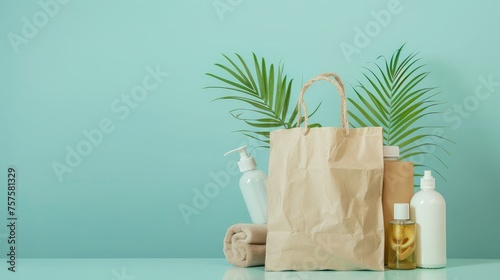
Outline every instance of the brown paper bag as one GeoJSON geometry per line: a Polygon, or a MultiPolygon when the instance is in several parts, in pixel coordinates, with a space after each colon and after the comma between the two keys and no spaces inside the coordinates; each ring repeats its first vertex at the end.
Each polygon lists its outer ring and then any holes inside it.
{"type": "Polygon", "coordinates": [[[383,196],[382,194],[383,209],[385,232],[385,240],[384,261],[386,265],[388,261],[387,249],[389,245],[389,238],[390,234],[389,227],[389,222],[394,219],[394,203],[409,203],[414,193],[414,166],[413,162],[406,162],[395,160],[384,160],[383,196]]]}
{"type": "Polygon", "coordinates": [[[299,99],[298,128],[272,131],[270,137],[270,154],[268,184],[268,229],[265,267],[267,271],[295,270],[384,270],[384,231],[382,207],[383,153],[382,127],[349,128],[344,87],[339,77],[332,73],[320,75],[306,83],[302,89],[299,99]],[[307,110],[303,98],[304,93],[310,85],[319,80],[326,80],[335,85],[341,94],[342,128],[307,128],[307,110]],[[301,112],[304,108],[304,128],[300,128],[301,112]]]}

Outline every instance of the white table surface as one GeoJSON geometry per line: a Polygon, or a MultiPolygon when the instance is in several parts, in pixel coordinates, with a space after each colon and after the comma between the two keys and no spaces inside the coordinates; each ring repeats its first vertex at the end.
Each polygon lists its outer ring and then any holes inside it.
{"type": "Polygon", "coordinates": [[[19,279],[26,280],[30,279],[37,280],[53,279],[84,280],[141,280],[152,279],[156,280],[183,279],[203,280],[220,279],[225,280],[234,279],[240,280],[255,279],[278,280],[305,280],[340,279],[344,280],[355,279],[366,280],[370,279],[385,280],[411,280],[415,279],[430,280],[439,280],[446,279],[459,280],[468,279],[479,280],[500,279],[500,259],[449,259],[446,269],[420,269],[404,271],[400,270],[387,270],[383,272],[363,271],[323,271],[301,272],[265,272],[264,267],[242,268],[233,267],[224,259],[212,258],[214,259],[23,259],[17,260],[16,267],[17,272],[13,273],[7,270],[5,259],[0,266],[0,280],[15,280],[19,279]]]}

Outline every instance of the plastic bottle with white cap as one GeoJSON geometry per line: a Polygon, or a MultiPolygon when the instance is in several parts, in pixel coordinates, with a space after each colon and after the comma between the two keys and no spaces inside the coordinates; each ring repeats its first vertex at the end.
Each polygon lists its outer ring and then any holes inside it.
{"type": "Polygon", "coordinates": [[[415,253],[415,241],[416,237],[415,228],[415,223],[410,220],[409,211],[409,203],[394,203],[394,220],[390,222],[390,234],[388,248],[388,267],[392,269],[415,269],[416,265],[414,251],[415,253]]]}
{"type": "Polygon", "coordinates": [[[239,152],[240,156],[240,160],[238,164],[240,170],[243,174],[239,181],[240,188],[251,219],[254,224],[266,224],[266,206],[267,192],[266,188],[267,184],[267,176],[263,171],[256,169],[256,163],[254,157],[249,157],[246,150],[246,145],[228,152],[224,156],[234,152],[239,152]]]}
{"type": "Polygon", "coordinates": [[[430,171],[426,170],[420,181],[420,191],[415,194],[411,200],[411,215],[417,226],[416,258],[418,267],[425,268],[441,268],[446,266],[447,259],[446,254],[446,204],[442,195],[435,190],[435,180],[430,171]]]}

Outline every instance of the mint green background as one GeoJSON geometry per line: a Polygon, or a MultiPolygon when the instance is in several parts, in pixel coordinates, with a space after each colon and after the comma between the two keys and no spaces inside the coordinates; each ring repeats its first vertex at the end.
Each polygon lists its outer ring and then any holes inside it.
{"type": "MultiPolygon", "coordinates": [[[[223,62],[221,54],[237,52],[248,58],[254,52],[272,62],[284,61],[286,74],[295,78],[295,96],[303,83],[317,74],[329,71],[337,72],[349,86],[361,78],[361,70],[380,55],[388,55],[405,42],[407,52],[417,50],[430,73],[427,84],[439,87],[441,100],[447,102],[440,110],[452,110],[447,119],[440,115],[428,119],[426,125],[447,125],[446,136],[455,141],[455,145],[444,144],[452,156],[437,153],[450,167],[442,173],[448,181],[437,178],[438,189],[448,202],[448,257],[453,258],[500,258],[499,185],[500,135],[499,124],[500,86],[493,87],[489,97],[480,101],[461,118],[453,109],[455,105],[474,101],[474,92],[482,76],[500,82],[498,31],[500,4],[496,1],[458,3],[454,1],[400,1],[401,12],[393,16],[348,63],[339,46],[343,42],[353,45],[356,28],[363,29],[375,19],[371,13],[387,8],[388,1],[228,1],[235,5],[220,18],[211,1],[73,1],[59,6],[59,10],[16,54],[7,36],[11,32],[21,34],[23,16],[29,19],[42,10],[37,1],[1,1],[0,6],[0,130],[0,165],[5,183],[7,167],[13,165],[18,169],[18,256],[27,258],[116,257],[222,257],[222,243],[226,228],[235,223],[250,221],[237,184],[239,175],[228,175],[230,182],[186,223],[178,209],[181,204],[193,206],[194,193],[215,181],[209,174],[230,174],[227,164],[236,158],[223,158],[223,153],[244,143],[256,145],[233,131],[246,128],[227,113],[238,105],[230,102],[209,102],[221,94],[201,88],[215,83],[203,73],[219,71],[213,64],[223,62]],[[75,147],[84,137],[81,131],[95,129],[103,118],[109,118],[115,127],[72,172],[64,174],[62,183],[58,180],[51,166],[54,161],[64,162],[67,146],[75,147]],[[170,75],[122,120],[110,107],[113,101],[137,86],[148,73],[145,68],[158,66],[170,75]]],[[[319,85],[306,96],[310,107],[324,100],[321,111],[314,119],[325,125],[338,126],[338,98],[327,85],[319,85]]],[[[4,258],[6,250],[6,190],[0,194],[0,252],[4,258]]],[[[268,150],[253,150],[261,169],[267,170],[268,150]]]]}

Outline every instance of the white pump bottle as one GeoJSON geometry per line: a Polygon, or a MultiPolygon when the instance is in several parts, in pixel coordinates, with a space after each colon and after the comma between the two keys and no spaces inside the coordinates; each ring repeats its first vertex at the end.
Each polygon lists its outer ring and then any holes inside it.
{"type": "Polygon", "coordinates": [[[430,171],[426,170],[420,182],[420,186],[421,190],[414,195],[411,200],[411,215],[417,227],[417,235],[415,254],[418,267],[425,268],[441,268],[446,266],[447,259],[446,254],[446,204],[442,195],[435,191],[435,180],[430,171]]]}
{"type": "Polygon", "coordinates": [[[252,221],[255,224],[266,224],[266,201],[267,197],[266,193],[267,179],[267,175],[262,171],[256,169],[256,163],[254,157],[249,157],[246,150],[246,145],[228,152],[224,156],[234,152],[239,152],[240,156],[240,160],[238,164],[240,170],[243,174],[239,182],[240,189],[252,221]]]}

